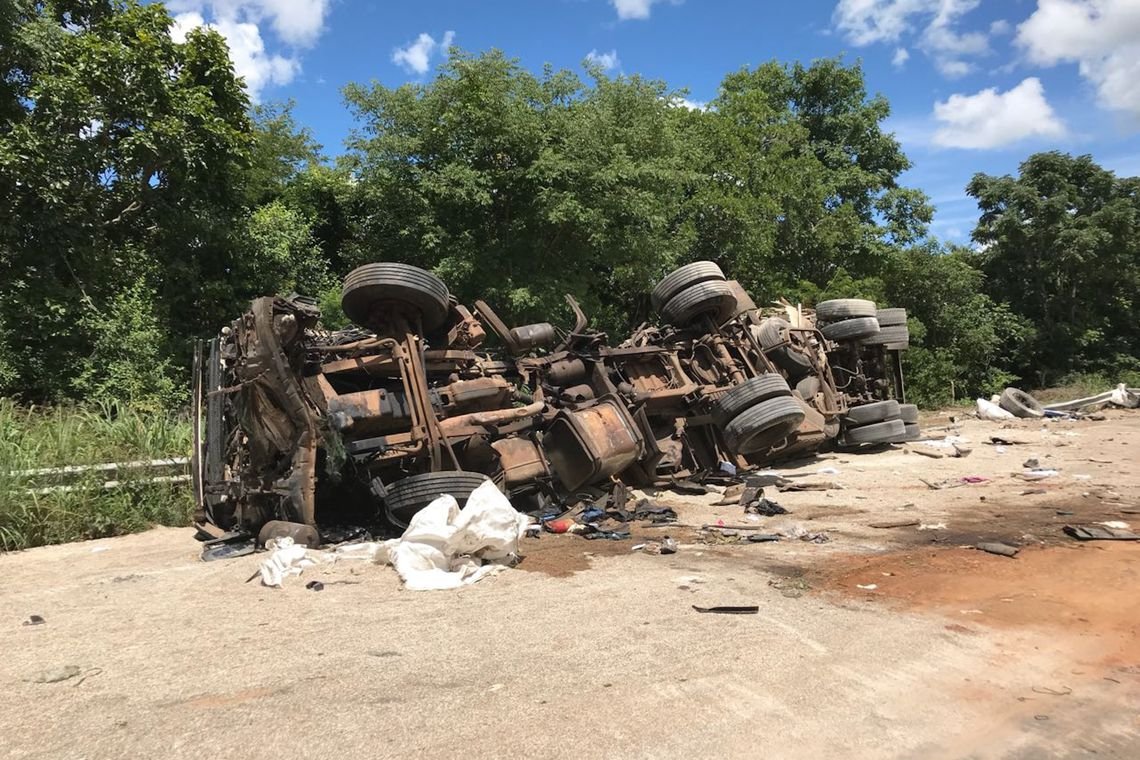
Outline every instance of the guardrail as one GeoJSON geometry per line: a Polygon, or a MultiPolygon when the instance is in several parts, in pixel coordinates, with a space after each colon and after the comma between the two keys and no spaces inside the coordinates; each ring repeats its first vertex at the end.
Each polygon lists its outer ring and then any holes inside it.
{"type": "MultiPolygon", "coordinates": [[[[5,471],[3,475],[23,479],[34,479],[49,476],[61,476],[65,478],[91,473],[119,473],[146,469],[165,470],[176,468],[185,469],[191,462],[186,456],[160,459],[131,461],[119,463],[105,463],[5,471]]],[[[189,473],[163,475],[129,480],[117,478],[105,480],[101,483],[93,482],[78,484],[65,484],[23,488],[23,493],[30,495],[42,495],[87,490],[109,490],[131,484],[186,483],[192,481],[189,473]]]]}

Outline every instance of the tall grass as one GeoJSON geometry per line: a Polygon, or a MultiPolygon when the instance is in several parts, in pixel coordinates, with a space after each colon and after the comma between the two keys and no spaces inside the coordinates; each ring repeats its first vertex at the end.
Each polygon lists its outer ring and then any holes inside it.
{"type": "Polygon", "coordinates": [[[142,530],[155,524],[186,525],[193,505],[188,483],[164,484],[142,482],[156,475],[182,474],[148,469],[84,473],[80,475],[20,475],[20,470],[188,456],[191,449],[190,422],[171,414],[144,411],[117,404],[83,407],[23,408],[6,399],[0,399],[0,550],[11,550],[89,538],[97,538],[142,530]],[[124,483],[116,489],[102,489],[103,482],[114,479],[124,483]],[[71,489],[36,494],[35,490],[68,485],[71,489]]]}

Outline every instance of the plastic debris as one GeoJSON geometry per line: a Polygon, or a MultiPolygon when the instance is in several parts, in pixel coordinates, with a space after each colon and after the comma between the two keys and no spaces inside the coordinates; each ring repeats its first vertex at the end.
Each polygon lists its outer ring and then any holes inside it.
{"type": "Polygon", "coordinates": [[[731,614],[758,614],[759,610],[759,606],[724,606],[704,607],[693,605],[692,608],[696,611],[700,613],[731,614]]]}
{"type": "Polygon", "coordinates": [[[1019,548],[998,542],[984,542],[976,544],[975,548],[984,552],[988,553],[1012,558],[1016,556],[1019,551],[1019,548]]]}
{"type": "Polygon", "coordinates": [[[1016,419],[1015,415],[1003,409],[995,403],[981,398],[976,399],[977,411],[977,415],[980,419],[996,421],[1003,421],[1016,419]]]}
{"type": "Polygon", "coordinates": [[[285,578],[294,575],[300,575],[306,567],[316,564],[314,560],[306,556],[308,551],[307,547],[295,544],[292,538],[288,537],[270,540],[266,547],[272,552],[270,557],[262,562],[259,569],[262,584],[269,587],[281,587],[285,578]]]}
{"type": "Polygon", "coordinates": [[[393,566],[408,589],[417,591],[451,589],[470,584],[503,570],[517,558],[519,541],[525,532],[531,518],[518,513],[492,481],[486,481],[472,492],[462,511],[453,496],[444,494],[414,515],[403,537],[384,542],[387,563],[393,566]]]}

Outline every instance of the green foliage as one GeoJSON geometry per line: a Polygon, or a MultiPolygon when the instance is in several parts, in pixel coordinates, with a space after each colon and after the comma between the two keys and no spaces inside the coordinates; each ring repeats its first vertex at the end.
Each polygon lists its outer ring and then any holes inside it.
{"type": "Polygon", "coordinates": [[[75,465],[136,461],[187,455],[190,449],[190,425],[165,413],[112,404],[82,407],[20,408],[8,399],[0,399],[0,550],[11,550],[86,538],[96,538],[145,529],[155,524],[187,525],[193,504],[185,484],[145,483],[156,472],[142,469],[113,473],[93,472],[78,476],[57,474],[20,475],[19,471],[75,465]],[[113,489],[103,489],[104,482],[115,478],[123,484],[113,489]]]}
{"type": "Polygon", "coordinates": [[[907,308],[910,322],[912,348],[906,354],[908,393],[925,405],[936,405],[962,398],[995,393],[1019,378],[1007,369],[1017,364],[1034,332],[1027,320],[1013,313],[1005,303],[996,303],[983,292],[984,274],[973,266],[971,253],[964,249],[945,250],[933,244],[909,249],[893,254],[882,274],[885,287],[883,303],[907,308]]]}
{"type": "Polygon", "coordinates": [[[1008,301],[1013,312],[1030,321],[1037,328],[1029,352],[1013,370],[1042,385],[1070,371],[1105,371],[1137,368],[1140,345],[1140,178],[1119,179],[1086,156],[1075,157],[1057,152],[1035,153],[1021,164],[1019,177],[976,175],[966,189],[977,199],[982,215],[972,236],[984,248],[978,257],[990,295],[1008,301]]]}

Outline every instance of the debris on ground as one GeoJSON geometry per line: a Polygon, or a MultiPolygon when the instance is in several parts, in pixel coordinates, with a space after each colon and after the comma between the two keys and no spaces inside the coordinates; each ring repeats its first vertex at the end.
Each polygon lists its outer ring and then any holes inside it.
{"type": "Polygon", "coordinates": [[[42,625],[46,623],[46,621],[42,616],[35,614],[29,616],[29,618],[23,621],[22,625],[27,626],[31,626],[42,625]]]}
{"type": "Polygon", "coordinates": [[[1020,549],[1000,542],[983,542],[975,545],[975,549],[988,553],[1012,558],[1016,556],[1020,549]]]}
{"type": "Polygon", "coordinates": [[[869,527],[877,529],[891,529],[896,528],[918,526],[922,523],[916,519],[901,519],[875,522],[870,523],[869,527]]]}
{"type": "Polygon", "coordinates": [[[678,549],[678,543],[673,539],[669,537],[665,537],[660,540],[649,541],[631,547],[631,551],[640,551],[646,554],[655,555],[667,555],[676,553],[678,549]]]}
{"type": "Polygon", "coordinates": [[[1016,388],[1009,387],[1002,392],[997,402],[1000,408],[1016,417],[1023,418],[1040,418],[1045,416],[1045,410],[1037,400],[1029,394],[1016,388]]]}
{"type": "Polygon", "coordinates": [[[775,501],[765,498],[761,498],[745,505],[745,513],[766,516],[774,516],[788,514],[787,510],[775,501]]]}
{"type": "Polygon", "coordinates": [[[453,495],[444,494],[416,513],[401,538],[384,542],[385,560],[394,567],[407,589],[416,591],[451,589],[473,583],[505,569],[517,559],[519,542],[531,518],[518,513],[494,483],[487,481],[472,491],[462,511],[453,495]]]}
{"type": "Polygon", "coordinates": [[[1130,530],[1111,528],[1100,525],[1067,525],[1062,528],[1065,534],[1080,541],[1103,540],[1134,541],[1140,540],[1140,536],[1130,530]]]}
{"type": "Polygon", "coordinates": [[[758,614],[759,610],[759,606],[723,606],[703,607],[692,604],[692,609],[700,613],[731,614],[758,614]]]}

